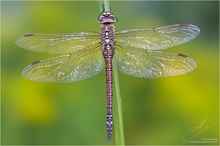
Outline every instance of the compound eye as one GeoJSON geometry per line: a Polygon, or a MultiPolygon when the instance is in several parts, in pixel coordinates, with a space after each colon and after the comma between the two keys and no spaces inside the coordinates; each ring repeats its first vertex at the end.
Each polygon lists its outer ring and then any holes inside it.
{"type": "Polygon", "coordinates": [[[98,19],[99,22],[102,23],[113,23],[117,21],[118,20],[112,13],[107,11],[103,11],[100,15],[98,19]]]}

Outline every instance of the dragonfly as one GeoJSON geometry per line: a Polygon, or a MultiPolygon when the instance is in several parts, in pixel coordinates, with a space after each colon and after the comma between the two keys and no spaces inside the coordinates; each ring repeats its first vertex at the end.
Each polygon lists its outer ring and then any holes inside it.
{"type": "Polygon", "coordinates": [[[22,48],[32,51],[45,53],[56,54],[56,56],[33,62],[23,69],[22,74],[25,78],[35,81],[46,82],[57,82],[66,83],[80,81],[94,76],[99,73],[105,68],[106,76],[106,89],[107,111],[107,140],[111,140],[113,124],[113,114],[112,116],[113,107],[112,103],[113,97],[113,64],[121,72],[128,75],[139,78],[158,78],[181,75],[193,71],[197,66],[196,61],[184,54],[162,51],[162,50],[176,46],[187,42],[197,37],[201,30],[197,26],[190,24],[177,24],[155,28],[129,29],[115,30],[114,23],[118,21],[117,17],[110,11],[103,10],[99,16],[98,21],[101,25],[100,32],[81,32],[61,34],[26,34],[16,39],[15,44],[22,48]]]}

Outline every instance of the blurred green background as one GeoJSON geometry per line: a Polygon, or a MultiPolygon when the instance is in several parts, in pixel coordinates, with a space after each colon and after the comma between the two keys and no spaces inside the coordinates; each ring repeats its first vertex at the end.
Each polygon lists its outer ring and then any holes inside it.
{"type": "MultiPolygon", "coordinates": [[[[1,1],[1,8],[1,103],[1,128],[2,144],[18,145],[26,145],[42,144],[46,145],[60,144],[83,145],[94,144],[114,144],[114,139],[110,142],[106,142],[106,108],[105,85],[105,72],[103,71],[95,77],[82,81],[68,84],[46,83],[34,82],[26,79],[21,76],[22,69],[28,64],[34,61],[45,58],[52,55],[32,52],[22,49],[14,44],[15,39],[23,34],[34,33],[59,33],[89,31],[99,31],[100,24],[96,21],[100,11],[99,2],[63,2],[55,1],[42,2],[38,1],[32,2],[15,2],[1,1]]],[[[187,145],[199,142],[198,144],[217,144],[219,140],[219,126],[219,63],[219,2],[192,2],[188,1],[182,2],[150,2],[146,1],[136,2],[120,2],[114,1],[110,3],[113,13],[118,17],[119,21],[115,24],[116,29],[129,28],[138,28],[157,27],[180,23],[190,23],[198,26],[201,30],[201,34],[191,42],[169,49],[171,51],[189,55],[197,61],[198,65],[197,69],[185,75],[174,77],[155,79],[143,79],[131,77],[123,74],[119,74],[123,106],[123,112],[125,136],[125,143],[134,145],[141,144],[143,145],[164,144],[170,145],[174,144],[178,145],[183,144],[187,145]]]]}

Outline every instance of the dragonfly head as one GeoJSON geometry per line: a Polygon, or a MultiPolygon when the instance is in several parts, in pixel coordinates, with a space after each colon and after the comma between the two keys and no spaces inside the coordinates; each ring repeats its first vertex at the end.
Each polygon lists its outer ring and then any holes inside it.
{"type": "Polygon", "coordinates": [[[99,17],[98,18],[99,23],[104,24],[110,23],[114,23],[118,21],[117,17],[115,16],[114,15],[114,14],[108,11],[102,11],[99,17]]]}

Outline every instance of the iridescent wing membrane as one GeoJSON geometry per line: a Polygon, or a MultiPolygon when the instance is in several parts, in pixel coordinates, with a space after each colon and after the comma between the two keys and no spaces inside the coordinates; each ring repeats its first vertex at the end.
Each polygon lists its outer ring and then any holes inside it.
{"type": "MultiPolygon", "coordinates": [[[[143,78],[153,78],[173,76],[184,74],[191,71],[197,67],[196,62],[191,58],[182,54],[160,51],[156,51],[172,47],[189,41],[196,37],[200,32],[199,28],[193,25],[187,24],[178,24],[152,29],[124,29],[115,32],[115,53],[114,58],[116,61],[117,68],[123,73],[133,76],[143,78]]],[[[104,60],[101,49],[100,40],[100,34],[93,32],[83,32],[79,33],[59,34],[31,34],[25,35],[17,39],[15,43],[22,48],[38,52],[57,54],[63,54],[61,55],[37,61],[29,65],[23,70],[22,75],[27,78],[32,80],[46,82],[71,82],[78,81],[89,78],[99,73],[104,68],[104,60]]]]}
{"type": "Polygon", "coordinates": [[[115,49],[116,47],[115,53],[117,68],[122,72],[128,75],[143,78],[155,78],[173,76],[184,74],[194,70],[197,66],[196,62],[191,58],[185,55],[176,53],[158,51],[156,50],[161,50],[182,44],[191,40],[198,36],[200,32],[199,28],[193,25],[189,24],[178,24],[158,28],[148,29],[126,29],[116,32],[115,37],[116,42],[115,49]]]}
{"type": "Polygon", "coordinates": [[[100,38],[99,33],[89,32],[80,32],[82,33],[59,34],[31,34],[25,35],[17,39],[15,43],[19,46],[26,49],[33,51],[46,53],[59,54],[63,54],[58,56],[57,56],[37,61],[34,62],[29,65],[23,70],[22,75],[27,78],[31,80],[45,82],[64,82],[62,83],[73,82],[83,80],[91,77],[97,74],[103,69],[104,65],[104,60],[102,56],[101,49],[101,45],[99,44],[100,38]]]}

